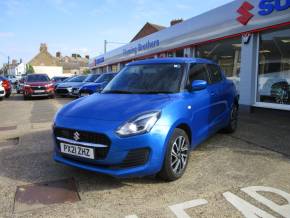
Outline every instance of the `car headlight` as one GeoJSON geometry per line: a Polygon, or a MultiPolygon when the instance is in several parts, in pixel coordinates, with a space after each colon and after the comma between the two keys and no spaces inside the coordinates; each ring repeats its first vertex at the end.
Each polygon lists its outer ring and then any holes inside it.
{"type": "Polygon", "coordinates": [[[150,132],[150,131],[160,117],[161,113],[162,112],[156,111],[148,113],[146,113],[141,115],[136,118],[129,121],[124,124],[117,129],[116,133],[121,136],[129,136],[141,134],[145,133],[150,132]]]}

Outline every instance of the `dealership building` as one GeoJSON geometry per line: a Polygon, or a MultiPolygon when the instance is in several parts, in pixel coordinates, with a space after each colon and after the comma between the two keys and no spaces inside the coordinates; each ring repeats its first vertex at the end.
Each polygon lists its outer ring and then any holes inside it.
{"type": "Polygon", "coordinates": [[[170,27],[166,28],[140,39],[127,44],[90,60],[90,67],[92,71],[97,72],[118,71],[124,67],[128,62],[150,58],[165,57],[199,57],[213,60],[221,66],[228,78],[234,81],[240,94],[240,104],[243,109],[247,111],[254,107],[258,107],[285,110],[290,111],[290,0],[237,0],[197,16],[170,27]]]}

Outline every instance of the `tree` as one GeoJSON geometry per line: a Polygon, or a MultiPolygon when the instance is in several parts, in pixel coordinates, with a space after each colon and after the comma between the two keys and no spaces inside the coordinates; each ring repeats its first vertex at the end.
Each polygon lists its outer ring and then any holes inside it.
{"type": "Polygon", "coordinates": [[[26,67],[26,72],[27,74],[31,74],[35,72],[33,66],[29,64],[27,64],[26,67]]]}
{"type": "Polygon", "coordinates": [[[88,75],[86,74],[90,74],[90,70],[88,69],[84,69],[83,72],[83,74],[88,75]]]}

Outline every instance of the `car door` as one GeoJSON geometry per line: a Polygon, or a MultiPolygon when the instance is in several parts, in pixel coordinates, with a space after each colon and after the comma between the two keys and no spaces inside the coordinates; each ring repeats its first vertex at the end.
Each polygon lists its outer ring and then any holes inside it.
{"type": "Polygon", "coordinates": [[[224,96],[224,78],[222,73],[220,69],[217,65],[213,64],[207,64],[206,66],[209,76],[210,81],[208,86],[208,90],[210,94],[211,98],[212,106],[212,110],[210,115],[211,125],[212,131],[216,131],[220,126],[222,122],[223,118],[223,114],[226,112],[227,104],[226,98],[224,96]]]}
{"type": "MultiPolygon", "coordinates": [[[[192,114],[191,126],[192,130],[192,141],[194,146],[204,140],[211,133],[209,128],[211,121],[211,117],[212,105],[210,93],[207,88],[206,89],[195,91],[189,91],[189,102],[191,106],[192,114]]],[[[188,76],[188,80],[187,84],[190,88],[192,83],[195,80],[204,80],[209,82],[208,74],[205,64],[199,64],[195,63],[190,65],[188,76]]]]}

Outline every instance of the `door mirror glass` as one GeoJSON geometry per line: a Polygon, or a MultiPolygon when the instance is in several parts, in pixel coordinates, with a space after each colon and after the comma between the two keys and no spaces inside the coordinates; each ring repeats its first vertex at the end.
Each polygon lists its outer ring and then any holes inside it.
{"type": "Polygon", "coordinates": [[[207,82],[203,80],[194,80],[191,85],[192,91],[196,91],[205,89],[207,86],[207,82]]]}

